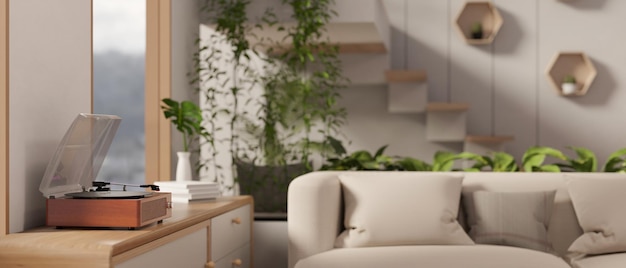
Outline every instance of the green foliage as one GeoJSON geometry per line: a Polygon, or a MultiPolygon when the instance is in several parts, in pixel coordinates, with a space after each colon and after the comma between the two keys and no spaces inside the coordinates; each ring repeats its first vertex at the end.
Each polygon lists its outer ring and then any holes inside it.
{"type": "MultiPolygon", "coordinates": [[[[214,27],[215,32],[207,37],[200,38],[196,40],[200,50],[193,55],[194,71],[189,74],[190,84],[195,85],[200,94],[207,131],[210,135],[204,140],[206,150],[212,155],[203,159],[200,168],[213,171],[216,180],[222,182],[225,178],[221,172],[223,167],[214,160],[218,158],[217,143],[227,144],[228,151],[232,161],[242,150],[242,145],[239,134],[239,130],[247,114],[241,112],[251,100],[250,92],[259,79],[258,70],[249,67],[248,64],[255,53],[250,46],[249,36],[254,26],[248,22],[247,8],[251,2],[250,0],[204,0],[200,11],[204,20],[214,27]]],[[[227,185],[227,189],[233,185],[227,185]]]]}
{"type": "Polygon", "coordinates": [[[622,148],[614,152],[608,157],[603,169],[604,172],[613,172],[626,173],[626,148],[622,148]]]}
{"type": "Polygon", "coordinates": [[[338,148],[335,152],[342,152],[336,157],[327,159],[327,163],[322,166],[321,170],[385,170],[408,171],[452,171],[453,167],[454,161],[464,159],[469,159],[477,161],[483,161],[481,156],[468,152],[464,152],[457,154],[450,152],[439,151],[435,153],[432,164],[410,157],[395,157],[384,155],[387,145],[381,147],[373,154],[364,150],[357,151],[349,155],[345,152],[345,148],[340,144],[335,144],[338,148]]]}
{"type": "Polygon", "coordinates": [[[269,9],[259,18],[250,18],[247,11],[252,0],[205,0],[203,15],[216,32],[207,39],[199,41],[200,51],[194,55],[195,68],[190,82],[197,85],[201,94],[208,133],[223,133],[209,137],[206,141],[208,150],[214,156],[204,160],[203,168],[208,169],[214,168],[216,178],[224,179],[221,166],[214,161],[218,158],[217,143],[227,144],[233,165],[242,162],[277,167],[303,162],[310,172],[312,156],[320,155],[323,159],[334,156],[333,140],[341,136],[340,130],[345,121],[346,110],[338,105],[339,90],[345,87],[348,81],[342,76],[337,47],[322,38],[325,34],[327,24],[336,13],[332,10],[333,0],[306,1],[298,0],[283,0],[282,5],[293,10],[292,19],[295,23],[288,27],[279,23],[275,14],[269,9]],[[256,40],[265,45],[275,43],[291,43],[292,46],[277,53],[271,49],[265,53],[257,53],[253,44],[256,40]],[[279,40],[271,40],[253,33],[266,27],[274,27],[285,36],[279,40]],[[312,138],[317,136],[326,137],[320,140],[312,138]],[[259,22],[254,25],[248,19],[259,22]],[[213,137],[225,137],[218,140],[213,137]]]}
{"type": "Polygon", "coordinates": [[[572,172],[596,172],[598,168],[598,163],[596,155],[588,149],[582,147],[578,147],[568,146],[567,148],[575,151],[577,158],[571,158],[566,156],[565,161],[568,163],[557,163],[561,171],[572,172]]]}
{"type": "Polygon", "coordinates": [[[161,106],[163,111],[165,118],[170,119],[173,124],[175,125],[177,130],[183,134],[183,147],[185,152],[188,152],[191,143],[195,137],[204,136],[209,135],[202,125],[202,110],[192,102],[186,101],[178,102],[168,98],[166,98],[161,101],[165,104],[161,106]]]}
{"type": "Polygon", "coordinates": [[[563,79],[563,83],[576,83],[576,80],[574,76],[572,75],[565,75],[563,79]]]}
{"type": "Polygon", "coordinates": [[[523,171],[528,172],[560,172],[559,166],[555,164],[550,164],[544,165],[544,162],[547,156],[553,157],[562,160],[566,160],[567,158],[562,152],[556,149],[544,146],[534,146],[527,149],[522,158],[522,163],[523,171]]]}
{"type": "Polygon", "coordinates": [[[471,33],[482,33],[483,29],[482,27],[482,23],[480,22],[474,22],[471,26],[471,33]]]}
{"type": "Polygon", "coordinates": [[[484,168],[488,168],[488,170],[495,172],[514,172],[519,171],[519,167],[516,162],[514,157],[508,153],[502,152],[495,152],[490,156],[479,156],[479,158],[471,168],[465,169],[465,171],[472,171],[476,172],[479,171],[483,171],[484,168]]]}
{"type": "Polygon", "coordinates": [[[216,32],[222,33],[232,46],[233,48],[234,58],[238,60],[245,55],[246,52],[251,48],[247,37],[249,33],[249,27],[247,24],[248,19],[246,10],[251,0],[206,0],[206,6],[202,9],[207,12],[209,17],[214,20],[216,32]]]}
{"type": "MultiPolygon", "coordinates": [[[[383,146],[373,155],[366,151],[358,151],[347,156],[343,147],[339,142],[338,147],[339,157],[332,158],[323,166],[321,170],[386,170],[409,171],[453,171],[453,165],[455,160],[470,160],[475,162],[472,166],[463,170],[467,172],[478,172],[482,171],[503,172],[596,172],[598,165],[597,157],[591,150],[581,147],[566,147],[576,152],[577,158],[570,158],[557,149],[544,146],[538,146],[530,147],[525,153],[522,160],[521,169],[513,155],[503,152],[494,152],[489,155],[480,155],[467,152],[455,153],[440,151],[435,153],[432,164],[410,157],[390,157],[383,154],[387,146],[383,146]],[[547,157],[551,157],[566,163],[543,164],[547,157]]],[[[626,173],[626,147],[611,153],[602,171],[626,173]]]]}
{"type": "MultiPolygon", "coordinates": [[[[340,128],[345,123],[346,115],[346,110],[337,103],[340,96],[339,91],[347,86],[348,81],[342,74],[341,62],[338,56],[338,47],[323,38],[327,30],[326,26],[332,17],[338,15],[332,8],[335,0],[283,0],[283,4],[291,7],[293,12],[292,19],[297,23],[292,27],[283,29],[286,34],[286,39],[291,41],[292,46],[276,57],[278,61],[284,63],[281,73],[288,75],[283,78],[283,85],[298,85],[299,94],[288,100],[294,109],[287,111],[298,119],[298,132],[304,133],[304,137],[297,143],[300,147],[300,160],[307,164],[312,154],[319,152],[324,160],[333,154],[327,154],[331,141],[328,137],[336,139],[341,135],[340,128]],[[319,141],[312,140],[312,134],[316,132],[321,133],[326,139],[319,141]],[[320,148],[323,150],[313,151],[320,148]]],[[[267,100],[281,96],[272,93],[267,100]]]]}
{"type": "Polygon", "coordinates": [[[320,170],[393,170],[393,160],[391,157],[384,155],[384,152],[387,147],[387,145],[381,147],[373,154],[365,150],[360,150],[344,156],[343,157],[331,158],[327,159],[327,163],[322,166],[320,170]]]}

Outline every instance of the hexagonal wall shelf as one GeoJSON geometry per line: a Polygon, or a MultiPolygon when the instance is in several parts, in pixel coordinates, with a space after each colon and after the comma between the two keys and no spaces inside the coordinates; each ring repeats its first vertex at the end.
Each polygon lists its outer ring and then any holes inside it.
{"type": "Polygon", "coordinates": [[[490,2],[466,2],[457,17],[455,25],[460,35],[468,44],[477,45],[491,44],[503,24],[503,19],[495,6],[490,2]],[[473,38],[471,31],[472,25],[478,22],[481,22],[483,34],[482,38],[473,38]]]}
{"type": "Polygon", "coordinates": [[[552,61],[548,66],[546,73],[548,79],[550,83],[559,95],[568,96],[581,96],[585,95],[596,76],[597,72],[591,60],[582,52],[560,52],[555,55],[552,61]],[[572,93],[568,94],[564,94],[561,83],[568,74],[574,77],[576,81],[576,90],[572,93]]]}

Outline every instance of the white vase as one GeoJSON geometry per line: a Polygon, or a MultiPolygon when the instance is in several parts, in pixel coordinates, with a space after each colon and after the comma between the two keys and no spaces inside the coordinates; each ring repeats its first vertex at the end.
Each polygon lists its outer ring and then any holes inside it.
{"type": "Polygon", "coordinates": [[[177,161],[176,174],[176,181],[178,182],[191,181],[192,179],[192,171],[190,161],[190,153],[188,152],[177,152],[178,162],[177,161]]]}
{"type": "Polygon", "coordinates": [[[577,84],[575,83],[562,83],[561,87],[563,95],[569,95],[574,94],[577,90],[577,84]]]}

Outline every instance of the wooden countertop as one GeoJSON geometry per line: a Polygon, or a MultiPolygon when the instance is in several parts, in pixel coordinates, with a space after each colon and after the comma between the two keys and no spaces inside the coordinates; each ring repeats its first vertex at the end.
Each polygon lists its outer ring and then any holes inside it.
{"type": "Polygon", "coordinates": [[[60,229],[53,227],[44,227],[32,229],[21,233],[11,234],[0,238],[0,267],[30,267],[25,265],[45,264],[45,267],[74,267],[59,263],[58,259],[70,259],[74,262],[83,264],[75,267],[111,267],[112,258],[129,250],[203,222],[238,207],[248,204],[252,205],[252,198],[248,196],[237,196],[235,197],[221,197],[215,200],[199,201],[188,203],[173,203],[172,217],[164,220],[162,224],[153,224],[136,230],[88,229],[78,229],[74,228],[60,229]]]}

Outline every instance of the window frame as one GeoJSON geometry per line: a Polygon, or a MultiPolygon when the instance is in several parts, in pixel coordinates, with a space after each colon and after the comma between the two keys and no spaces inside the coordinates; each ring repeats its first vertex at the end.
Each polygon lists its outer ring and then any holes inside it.
{"type": "Polygon", "coordinates": [[[2,29],[0,36],[0,82],[0,109],[3,113],[0,117],[0,187],[5,187],[0,192],[0,237],[9,233],[9,170],[8,148],[9,142],[8,137],[9,115],[8,111],[9,105],[9,98],[8,93],[9,83],[8,79],[9,55],[9,45],[8,41],[9,35],[9,0],[0,0],[0,29],[2,29]]]}
{"type": "Polygon", "coordinates": [[[146,0],[146,55],[145,98],[145,182],[150,185],[156,181],[166,181],[171,179],[171,125],[161,112],[161,99],[171,97],[171,0],[146,0]]]}

